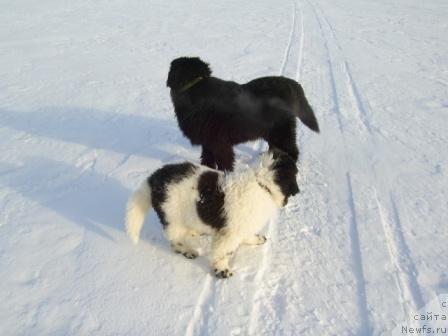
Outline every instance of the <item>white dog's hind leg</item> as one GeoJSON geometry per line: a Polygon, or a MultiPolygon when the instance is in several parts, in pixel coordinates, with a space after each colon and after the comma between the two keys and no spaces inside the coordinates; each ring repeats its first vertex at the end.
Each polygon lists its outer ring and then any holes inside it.
{"type": "Polygon", "coordinates": [[[257,234],[255,235],[244,239],[242,243],[246,245],[261,245],[265,243],[266,243],[267,239],[264,235],[257,234]]]}
{"type": "Polygon", "coordinates": [[[183,226],[177,224],[169,223],[165,229],[165,234],[167,238],[170,242],[172,250],[177,253],[181,253],[184,256],[189,259],[193,259],[197,257],[198,253],[193,248],[189,246],[188,240],[192,235],[191,231],[183,226]]]}
{"type": "Polygon", "coordinates": [[[215,275],[219,278],[227,278],[233,275],[233,272],[230,271],[229,264],[230,259],[240,244],[241,240],[237,235],[225,232],[221,232],[214,235],[212,245],[212,263],[215,275]]]}

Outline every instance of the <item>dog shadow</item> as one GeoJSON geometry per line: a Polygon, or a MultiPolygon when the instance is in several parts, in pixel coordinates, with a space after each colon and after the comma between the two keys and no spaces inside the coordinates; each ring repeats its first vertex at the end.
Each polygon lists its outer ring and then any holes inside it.
{"type": "Polygon", "coordinates": [[[103,111],[94,109],[71,107],[46,107],[32,111],[17,111],[0,109],[0,125],[5,127],[35,135],[85,146],[96,149],[103,149],[128,155],[132,153],[138,153],[143,156],[160,158],[162,160],[173,156],[172,149],[168,150],[162,148],[167,145],[176,145],[177,151],[187,152],[190,145],[180,132],[174,117],[166,119],[157,119],[150,116],[144,116],[103,111]]]}
{"type": "MultiPolygon", "coordinates": [[[[90,170],[82,170],[63,162],[41,157],[29,157],[24,160],[22,165],[18,166],[0,162],[0,186],[10,189],[43,208],[53,211],[68,221],[70,225],[75,224],[90,232],[116,243],[119,236],[127,239],[124,224],[126,203],[132,191],[122,185],[114,179],[105,179],[103,175],[90,170]]],[[[177,257],[179,262],[190,262],[196,267],[202,269],[205,273],[210,272],[207,249],[201,253],[200,257],[194,260],[187,260],[184,256],[175,254],[171,249],[168,242],[164,236],[162,226],[154,211],[150,211],[146,219],[146,223],[143,228],[141,234],[140,244],[149,244],[163,253],[172,257],[177,257]]],[[[203,240],[194,238],[196,247],[202,249],[209,244],[203,240]]],[[[66,222],[61,220],[61,225],[66,222]]]]}
{"type": "MultiPolygon", "coordinates": [[[[146,157],[157,158],[164,162],[180,159],[194,160],[199,163],[200,149],[199,145],[192,147],[189,142],[180,131],[174,116],[166,119],[159,119],[149,116],[145,116],[102,111],[94,109],[75,107],[45,107],[31,111],[16,111],[4,109],[0,109],[0,125],[22,132],[97,149],[109,150],[127,155],[137,153],[146,157]],[[194,151],[194,157],[190,156],[194,151]]],[[[235,146],[235,151],[240,161],[245,163],[250,162],[261,154],[262,150],[254,148],[254,143],[245,143],[235,146]]]]}
{"type": "MultiPolygon", "coordinates": [[[[199,158],[198,147],[192,148],[188,141],[180,132],[175,119],[158,119],[150,117],[109,112],[94,109],[70,107],[48,107],[29,111],[16,111],[0,108],[0,125],[21,132],[96,149],[102,149],[127,155],[134,153],[147,157],[159,159],[163,162],[181,159],[191,159],[191,153],[194,153],[196,163],[199,158]],[[176,153],[173,155],[173,145],[176,153]]],[[[0,185],[11,189],[42,207],[47,208],[88,231],[115,242],[118,235],[125,235],[124,220],[126,202],[132,191],[126,188],[117,181],[93,170],[76,167],[64,162],[42,157],[25,157],[21,165],[12,165],[8,163],[0,162],[0,185]]],[[[172,254],[170,247],[163,234],[162,227],[155,213],[151,211],[142,232],[141,243],[148,243],[164,252],[172,254]]],[[[235,150],[247,158],[244,162],[258,155],[259,151],[250,145],[242,144],[235,150]]],[[[209,265],[206,255],[202,254],[200,258],[193,263],[209,272],[209,265]]],[[[205,254],[210,246],[206,242],[205,254]]]]}
{"type": "MultiPolygon", "coordinates": [[[[127,200],[132,192],[113,179],[104,179],[103,175],[90,170],[82,170],[62,162],[40,157],[29,157],[24,160],[23,165],[17,166],[0,162],[0,186],[6,187],[15,191],[25,198],[55,212],[66,219],[71,223],[82,226],[86,230],[109,240],[116,242],[116,237],[122,234],[126,235],[124,227],[125,209],[127,200]]],[[[162,251],[171,253],[169,247],[162,234],[162,228],[156,216],[148,216],[144,240],[162,251]]]]}

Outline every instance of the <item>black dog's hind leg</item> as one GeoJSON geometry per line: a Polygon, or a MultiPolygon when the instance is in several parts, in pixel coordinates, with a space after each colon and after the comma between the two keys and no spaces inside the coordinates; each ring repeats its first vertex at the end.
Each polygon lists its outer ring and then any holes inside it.
{"type": "Polygon", "coordinates": [[[292,157],[296,162],[299,156],[299,152],[296,141],[296,125],[295,118],[288,118],[285,122],[278,125],[271,131],[268,137],[267,141],[270,149],[274,147],[282,150],[292,157]]]}
{"type": "Polygon", "coordinates": [[[211,150],[204,146],[202,146],[201,163],[201,164],[209,167],[213,169],[216,169],[216,161],[212,151],[211,150]]]}

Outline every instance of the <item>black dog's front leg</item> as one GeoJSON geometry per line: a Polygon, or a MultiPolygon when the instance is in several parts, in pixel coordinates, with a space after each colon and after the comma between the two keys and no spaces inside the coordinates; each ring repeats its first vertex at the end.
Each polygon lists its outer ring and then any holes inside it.
{"type": "Polygon", "coordinates": [[[272,130],[266,140],[267,140],[269,145],[269,149],[277,148],[285,152],[292,158],[297,161],[299,156],[299,152],[296,141],[296,123],[294,117],[288,116],[282,122],[278,122],[272,130]]]}
{"type": "Polygon", "coordinates": [[[201,163],[201,164],[209,167],[213,169],[216,169],[216,161],[212,151],[211,150],[204,146],[202,146],[201,163]]]}
{"type": "Polygon", "coordinates": [[[233,171],[233,167],[235,158],[234,152],[232,146],[227,144],[223,144],[214,148],[213,153],[217,163],[218,169],[218,170],[225,171],[233,171]]]}

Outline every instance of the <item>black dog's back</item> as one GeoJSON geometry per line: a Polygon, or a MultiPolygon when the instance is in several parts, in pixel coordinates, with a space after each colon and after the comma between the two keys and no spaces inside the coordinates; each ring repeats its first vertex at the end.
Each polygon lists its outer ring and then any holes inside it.
{"type": "Polygon", "coordinates": [[[259,98],[266,99],[271,99],[272,103],[281,108],[290,110],[308,127],[315,132],[319,132],[319,128],[317,120],[312,109],[307,100],[303,89],[300,84],[293,80],[282,76],[271,76],[269,77],[261,77],[242,85],[243,88],[259,98]]]}
{"type": "MultiPolygon", "coordinates": [[[[273,122],[274,114],[272,110],[265,114],[268,105],[259,99],[255,99],[253,95],[245,90],[241,85],[235,82],[222,80],[214,77],[207,77],[190,89],[188,93],[172,95],[173,101],[175,105],[180,127],[193,144],[200,144],[218,141],[230,142],[234,144],[254,140],[267,133],[273,122]]],[[[282,111],[279,115],[286,115],[287,111],[282,111]]]]}

